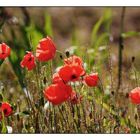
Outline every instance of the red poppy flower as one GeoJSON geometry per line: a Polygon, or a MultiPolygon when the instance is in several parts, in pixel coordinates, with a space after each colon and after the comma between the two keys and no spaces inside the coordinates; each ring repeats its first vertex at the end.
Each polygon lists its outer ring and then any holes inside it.
{"type": "Polygon", "coordinates": [[[84,79],[87,85],[91,87],[93,87],[97,86],[99,78],[98,75],[98,73],[93,73],[89,75],[86,75],[84,79]]]}
{"type": "Polygon", "coordinates": [[[36,65],[35,62],[35,58],[33,54],[31,53],[33,52],[27,52],[27,53],[24,57],[20,64],[22,68],[27,67],[28,70],[32,70],[36,65]]]}
{"type": "Polygon", "coordinates": [[[4,103],[1,103],[0,108],[0,121],[2,118],[2,112],[3,112],[5,117],[7,117],[11,115],[13,111],[13,110],[10,104],[6,102],[2,102],[4,103]]]}
{"type": "Polygon", "coordinates": [[[72,90],[71,86],[67,85],[65,85],[65,84],[61,82],[62,83],[59,83],[53,84],[48,87],[44,90],[44,94],[45,98],[53,104],[56,105],[60,104],[64,102],[69,98],[72,91],[72,90]]]}
{"type": "Polygon", "coordinates": [[[129,93],[129,96],[131,100],[132,103],[135,104],[140,104],[140,87],[138,87],[134,89],[129,93]]]}
{"type": "Polygon", "coordinates": [[[83,67],[83,62],[81,58],[77,56],[74,55],[68,58],[64,59],[64,64],[69,65],[78,65],[83,67]]]}
{"type": "Polygon", "coordinates": [[[73,92],[71,93],[69,101],[73,104],[79,104],[82,100],[83,96],[79,96],[79,98],[75,91],[71,91],[73,92]]]}
{"type": "Polygon", "coordinates": [[[36,54],[37,59],[40,61],[47,61],[54,58],[56,50],[55,44],[53,42],[50,37],[45,37],[47,38],[43,38],[43,39],[39,41],[39,43],[37,47],[36,54]]]}
{"type": "Polygon", "coordinates": [[[63,82],[63,81],[59,75],[58,73],[54,73],[53,76],[53,84],[61,82],[63,82]]]}
{"type": "Polygon", "coordinates": [[[60,76],[63,80],[63,81],[67,82],[71,81],[75,81],[79,80],[80,77],[85,75],[85,71],[81,66],[71,65],[66,65],[62,67],[59,71],[60,72],[58,72],[60,76]]]}
{"type": "Polygon", "coordinates": [[[3,44],[0,44],[0,59],[4,59],[10,55],[10,52],[11,50],[9,46],[8,47],[5,43],[1,43],[3,44]]]}

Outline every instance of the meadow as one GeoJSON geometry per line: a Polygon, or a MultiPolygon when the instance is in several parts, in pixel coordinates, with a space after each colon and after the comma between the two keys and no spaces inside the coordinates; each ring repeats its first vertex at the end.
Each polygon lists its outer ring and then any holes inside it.
{"type": "Polygon", "coordinates": [[[140,19],[139,15],[140,9],[136,8],[121,7],[117,8],[94,8],[75,8],[69,7],[61,8],[57,7],[45,8],[41,7],[35,8],[29,8],[23,7],[21,8],[0,8],[0,132],[3,133],[89,133],[140,133],[140,50],[139,43],[140,29],[139,27],[140,19]]]}

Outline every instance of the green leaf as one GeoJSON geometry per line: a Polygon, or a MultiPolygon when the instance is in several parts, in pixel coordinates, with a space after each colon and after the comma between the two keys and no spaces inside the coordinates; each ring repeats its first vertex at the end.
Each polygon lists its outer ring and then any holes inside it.
{"type": "Polygon", "coordinates": [[[71,42],[72,46],[79,46],[79,42],[77,36],[77,29],[75,28],[72,33],[71,42]]]}
{"type": "Polygon", "coordinates": [[[103,17],[100,17],[100,18],[96,23],[93,28],[91,35],[91,45],[93,46],[97,38],[97,34],[100,27],[103,21],[103,17]]]}
{"type": "Polygon", "coordinates": [[[31,46],[33,51],[37,50],[36,49],[37,43],[38,45],[39,40],[43,38],[43,34],[38,30],[37,29],[36,27],[32,22],[29,27],[26,27],[26,34],[29,40],[30,40],[30,44],[33,46],[31,46]]]}
{"type": "Polygon", "coordinates": [[[9,57],[8,57],[14,72],[15,72],[15,73],[22,88],[22,89],[26,88],[26,84],[25,86],[24,81],[25,75],[20,65],[20,63],[24,56],[26,52],[27,51],[31,50],[29,41],[28,34],[26,28],[28,28],[28,26],[25,26],[27,27],[20,25],[22,26],[19,26],[21,33],[21,37],[17,39],[17,34],[14,32],[16,32],[12,27],[10,28],[9,33],[11,33],[12,39],[8,39],[5,34],[4,37],[6,41],[9,45],[10,47],[11,45],[11,53],[9,57]]]}
{"type": "Polygon", "coordinates": [[[122,36],[123,38],[127,38],[131,37],[138,36],[140,35],[140,32],[130,31],[128,32],[122,33],[122,36]]]}
{"type": "Polygon", "coordinates": [[[105,8],[103,17],[104,17],[103,23],[104,27],[104,31],[106,32],[110,32],[110,28],[112,21],[112,12],[111,8],[105,8]]]}
{"type": "Polygon", "coordinates": [[[10,55],[9,60],[13,69],[15,73],[22,88],[25,88],[26,87],[24,83],[24,78],[25,76],[20,65],[21,60],[23,59],[24,55],[28,49],[29,50],[30,50],[30,46],[28,46],[29,43],[27,38],[27,34],[25,30],[27,30],[22,26],[20,26],[20,27],[24,41],[23,43],[19,42],[21,41],[16,39],[15,30],[11,29],[11,33],[13,38],[11,43],[11,41],[9,41],[9,45],[10,43],[12,47],[11,51],[12,50],[10,55]],[[22,44],[24,43],[27,45],[22,44]]]}
{"type": "Polygon", "coordinates": [[[53,37],[52,24],[51,19],[51,15],[50,17],[47,13],[45,16],[45,25],[44,29],[46,34],[49,36],[53,37]]]}
{"type": "Polygon", "coordinates": [[[107,44],[107,43],[109,39],[109,33],[104,33],[100,35],[100,38],[96,41],[95,48],[95,52],[97,48],[98,49],[99,46],[107,44]]]}
{"type": "MultiPolygon", "coordinates": [[[[18,78],[19,82],[20,83],[22,88],[26,87],[25,86],[23,80],[24,82],[24,75],[21,70],[20,64],[21,58],[18,57],[16,51],[12,50],[11,53],[10,58],[9,56],[9,60],[15,73],[18,78]]],[[[22,51],[24,50],[21,50],[18,52],[22,51]]]]}
{"type": "Polygon", "coordinates": [[[93,27],[91,35],[91,46],[94,46],[100,37],[100,35],[98,35],[98,33],[100,29],[101,25],[104,25],[104,31],[108,33],[110,32],[110,26],[112,21],[111,18],[112,20],[111,16],[112,18],[112,13],[110,8],[106,8],[103,13],[104,13],[103,16],[100,17],[100,18],[93,27]]]}

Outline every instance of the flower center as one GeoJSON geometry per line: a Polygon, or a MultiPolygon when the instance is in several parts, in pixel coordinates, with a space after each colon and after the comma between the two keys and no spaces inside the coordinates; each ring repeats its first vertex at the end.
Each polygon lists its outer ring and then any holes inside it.
{"type": "Polygon", "coordinates": [[[77,78],[78,77],[74,74],[70,77],[73,79],[77,78]]]}
{"type": "Polygon", "coordinates": [[[29,61],[33,60],[32,59],[31,56],[28,60],[29,61]]]}
{"type": "Polygon", "coordinates": [[[5,115],[7,113],[7,109],[5,109],[3,111],[5,115]]]}

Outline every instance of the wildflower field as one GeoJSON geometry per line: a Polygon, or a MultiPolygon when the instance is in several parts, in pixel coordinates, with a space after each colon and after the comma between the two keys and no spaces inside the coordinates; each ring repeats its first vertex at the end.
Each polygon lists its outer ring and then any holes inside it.
{"type": "Polygon", "coordinates": [[[104,7],[100,8],[76,8],[68,7],[62,8],[54,7],[48,8],[43,7],[29,8],[24,7],[14,8],[0,8],[0,132],[3,133],[140,133],[140,45],[140,8],[134,8],[123,7],[115,8],[108,8],[104,7]]]}

